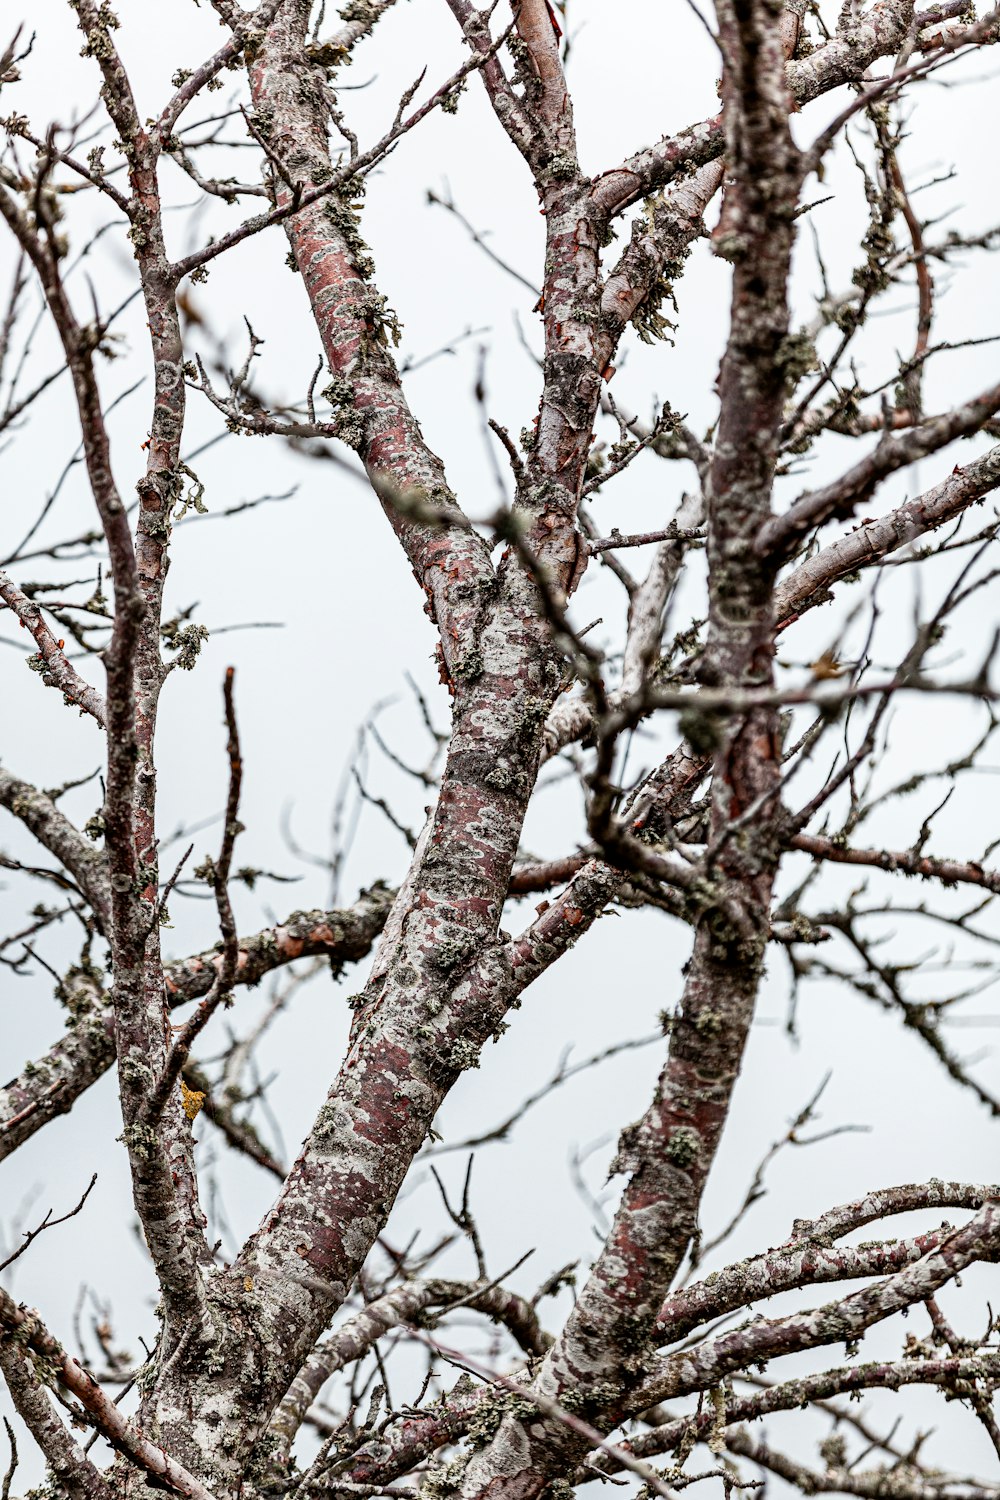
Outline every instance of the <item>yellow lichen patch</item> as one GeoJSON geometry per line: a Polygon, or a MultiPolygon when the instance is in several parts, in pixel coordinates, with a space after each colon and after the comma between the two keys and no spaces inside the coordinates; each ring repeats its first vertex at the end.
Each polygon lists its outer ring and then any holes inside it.
{"type": "Polygon", "coordinates": [[[205,1097],[204,1091],[198,1091],[190,1089],[182,1077],[180,1084],[184,1110],[188,1119],[192,1121],[196,1118],[203,1105],[205,1097]]]}

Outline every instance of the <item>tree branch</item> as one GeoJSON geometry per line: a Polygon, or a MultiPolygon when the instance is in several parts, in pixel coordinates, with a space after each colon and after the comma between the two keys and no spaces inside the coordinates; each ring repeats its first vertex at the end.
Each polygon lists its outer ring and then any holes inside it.
{"type": "MultiPolygon", "coordinates": [[[[18,1345],[37,1357],[71,1396],[77,1398],[87,1418],[111,1446],[144,1472],[187,1500],[212,1500],[211,1493],[160,1447],[135,1430],[86,1369],[70,1356],[42,1324],[36,1313],[17,1305],[6,1291],[0,1288],[0,1324],[8,1334],[16,1335],[18,1345]]],[[[67,1436],[64,1458],[70,1460],[85,1488],[83,1492],[95,1497],[107,1494],[102,1479],[95,1483],[88,1472],[93,1468],[86,1459],[81,1466],[70,1452],[76,1447],[67,1436]]]]}

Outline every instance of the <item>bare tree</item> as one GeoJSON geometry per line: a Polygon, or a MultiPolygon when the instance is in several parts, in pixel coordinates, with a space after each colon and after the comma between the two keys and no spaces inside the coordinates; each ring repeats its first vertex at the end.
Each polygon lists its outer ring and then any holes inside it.
{"type": "MultiPolygon", "coordinates": [[[[976,771],[992,734],[996,517],[975,509],[1000,487],[1000,383],[956,396],[952,340],[936,336],[942,285],[973,274],[986,308],[998,235],[974,199],[966,229],[923,218],[902,147],[915,105],[941,84],[956,110],[1000,35],[997,10],[977,19],[965,2],[718,0],[707,27],[721,76],[721,113],[585,172],[573,123],[570,5],[452,1],[454,58],[434,58],[402,97],[369,91],[388,124],[368,138],[344,69],[372,31],[392,38],[393,0],[352,0],[334,21],[309,0],[212,1],[223,41],[162,100],[139,99],[119,51],[120,23],[105,0],[69,0],[100,99],[81,116],[40,122],[18,111],[18,91],[66,38],[17,30],[1,61],[7,140],[0,176],[11,285],[0,332],[0,422],[7,466],[65,384],[77,418],[63,477],[36,514],[31,472],[11,486],[0,593],[19,656],[66,702],[66,744],[104,742],[99,809],[80,827],[59,805],[93,806],[96,784],[33,785],[23,724],[8,720],[0,802],[39,853],[2,861],[29,904],[0,943],[6,985],[46,974],[67,1016],[63,1035],[0,1091],[0,1156],[10,1156],[113,1069],[121,1110],[135,1210],[158,1288],[158,1337],[139,1364],[122,1353],[104,1311],[70,1333],[0,1289],[0,1363],[18,1416],[45,1459],[49,1494],[99,1500],[150,1485],[199,1500],[234,1495],[460,1496],[520,1500],[628,1477],[649,1493],[752,1488],[771,1477],[801,1492],[959,1500],[1000,1496],[1000,1480],[943,1471],[853,1398],[922,1384],[957,1402],[1000,1460],[1000,1340],[992,1308],[976,1303],[959,1330],[937,1296],[967,1269],[1000,1259],[1000,1186],[956,1180],[887,1184],[794,1224],[785,1241],[727,1265],[723,1244],[758,1198],[772,1152],[809,1139],[815,1095],[761,1165],[720,1236],[703,1235],[702,1199],[721,1145],[768,957],[792,992],[816,979],[890,1012],[994,1118],[1000,1101],[947,1025],[996,978],[992,848],[930,852],[944,793],[976,771]],[[337,804],[330,905],[241,932],[232,892],[269,874],[237,863],[244,779],[236,676],[222,684],[229,782],[215,854],[194,866],[187,829],[170,855],[157,807],[156,715],[173,669],[194,667],[207,630],[164,598],[172,541],[207,510],[196,453],[247,434],[261,438],[383,510],[437,634],[439,702],[414,685],[421,736],[393,737],[365,703],[341,704],[361,731],[337,804]],[[451,1088],[512,1025],[524,993],[613,909],[623,947],[643,906],[690,930],[684,973],[666,976],[662,1072],[612,1161],[618,1202],[579,1270],[549,1268],[531,1297],[488,1260],[469,1194],[441,1185],[445,1233],[398,1245],[385,1226],[403,1185],[443,1153],[506,1137],[540,1093],[467,1142],[434,1129],[451,1088]],[[492,416],[484,346],[467,410],[482,429],[493,501],[457,496],[411,409],[395,320],[365,241],[364,186],[395,151],[419,153],[424,121],[465,108],[478,89],[493,108],[493,142],[530,176],[544,221],[544,258],[523,277],[444,190],[430,195],[435,234],[471,233],[485,269],[535,284],[541,347],[519,439],[492,416]],[[322,959],[340,971],[372,955],[346,1045],[302,1150],[288,1169],[256,1061],[263,1037],[322,959]],[[239,349],[198,284],[253,242],[280,267],[282,233],[322,351],[293,399],[275,394],[251,302],[239,349]],[[689,257],[709,249],[731,266],[731,298],[712,429],[696,432],[669,345],[673,296],[689,257]],[[206,1130],[278,1184],[257,1230],[230,1255],[213,1243],[202,1204],[210,1174],[194,1144],[206,1130]],[[895,705],[928,719],[963,704],[973,743],[957,761],[887,778],[887,732],[895,705]],[[360,807],[384,816],[410,845],[409,863],[343,906],[336,892],[360,807]],[[831,170],[851,172],[865,221],[849,284],[830,283],[820,199],[831,170]],[[585,807],[555,858],[534,858],[524,840],[529,807],[569,779],[585,807]],[[637,416],[615,399],[613,376],[638,340],[652,345],[672,400],[637,416]],[[170,909],[199,895],[215,901],[216,945],[169,961],[160,942],[170,909]],[[603,534],[595,515],[620,476],[655,493],[655,529],[603,534]],[[136,296],[148,343],[128,356],[153,387],[111,386],[105,366],[136,296]],[[83,475],[96,517],[71,534],[52,532],[55,495],[83,475]],[[111,414],[124,396],[147,401],[141,473],[111,414]],[[760,1419],[806,1407],[829,1425],[817,1455],[810,1418],[778,1448],[760,1419]],[[368,753],[409,781],[426,822],[380,790],[368,753]],[[864,830],[891,797],[913,835],[890,847],[864,830]],[[260,1019],[238,1027],[242,994],[269,976],[277,981],[260,1019]],[[605,617],[588,623],[573,595],[600,567],[605,617]],[[475,1257],[473,1276],[443,1275],[439,1262],[456,1234],[475,1257]],[[893,1239],[885,1221],[920,1210],[958,1216],[893,1239]],[[945,927],[946,961],[913,956],[915,935],[945,927]],[[911,332],[897,354],[877,315],[900,305],[911,332]],[[972,618],[979,640],[956,656],[941,641],[972,618]],[[865,1335],[912,1309],[869,1359],[865,1335]],[[662,502],[664,472],[690,486],[672,511],[662,502]],[[470,1322],[498,1330],[485,1355],[467,1335],[470,1322]],[[889,929],[911,922],[904,959],[889,929]],[[527,926],[516,903],[542,898],[527,926]]],[[[559,1065],[542,1094],[631,1045],[609,1002],[600,1054],[559,1065]]],[[[11,1247],[8,1265],[57,1221],[50,1212],[11,1247]]],[[[160,49],[171,32],[149,13],[139,43],[160,49]]],[[[235,539],[236,515],[285,494],[222,504],[235,539]]],[[[330,662],[315,652],[314,691],[333,691],[330,662]]],[[[359,563],[365,589],[382,587],[376,556],[359,563]]],[[[20,1457],[11,1426],[7,1500],[20,1457]]],[[[86,1235],[87,1192],[68,1232],[86,1235]]]]}

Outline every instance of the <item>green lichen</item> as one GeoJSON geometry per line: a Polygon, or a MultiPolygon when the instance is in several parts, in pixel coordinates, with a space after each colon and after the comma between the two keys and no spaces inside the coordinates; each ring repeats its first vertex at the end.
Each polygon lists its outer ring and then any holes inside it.
{"type": "Polygon", "coordinates": [[[371,27],[379,18],[384,7],[373,0],[349,0],[339,11],[340,18],[346,23],[358,23],[366,27],[371,27]]]}
{"type": "Polygon", "coordinates": [[[829,1468],[845,1468],[848,1460],[848,1451],[845,1438],[838,1433],[833,1433],[822,1441],[819,1447],[819,1455],[829,1468]]]}
{"type": "Polygon", "coordinates": [[[452,663],[451,672],[453,679],[471,682],[482,676],[484,669],[484,663],[480,652],[476,647],[472,647],[460,656],[452,663]]]}
{"type": "Polygon", "coordinates": [[[694,1026],[697,1033],[702,1036],[712,1037],[720,1034],[725,1029],[725,1021],[723,1015],[713,1009],[707,1009],[698,1013],[694,1020],[694,1026]]]}
{"type": "Polygon", "coordinates": [[[174,619],[166,622],[161,626],[161,636],[167,649],[175,654],[174,665],[185,671],[191,671],[194,667],[204,642],[209,636],[209,631],[204,625],[191,623],[182,626],[179,620],[174,619]]]}
{"type": "Polygon", "coordinates": [[[789,387],[793,389],[805,376],[817,367],[818,359],[815,345],[810,335],[803,330],[796,333],[788,333],[782,340],[775,358],[775,365],[784,375],[789,387]]]}
{"type": "Polygon", "coordinates": [[[179,462],[170,473],[167,479],[165,498],[165,505],[173,520],[180,519],[192,510],[199,514],[207,514],[207,507],[204,502],[205,487],[196,474],[186,463],[179,462]],[[185,491],[185,481],[189,481],[189,485],[185,491]]]}
{"type": "MultiPolygon", "coordinates": [[[[683,272],[685,256],[665,257],[658,266],[654,263],[650,268],[653,273],[646,296],[633,313],[630,321],[643,342],[649,344],[669,338],[676,325],[664,311],[665,304],[677,311],[674,287],[683,272]]],[[[645,206],[645,223],[639,221],[633,234],[633,243],[649,234],[657,236],[657,225],[662,199],[648,200],[645,206]]]]}
{"type": "Polygon", "coordinates": [[[701,1138],[697,1131],[689,1127],[683,1126],[673,1131],[666,1145],[664,1154],[678,1169],[686,1171],[698,1161],[701,1153],[701,1138]]]}
{"type": "Polygon", "coordinates": [[[137,1123],[127,1126],[119,1138],[126,1146],[131,1156],[148,1161],[152,1160],[159,1148],[159,1143],[156,1130],[148,1126],[137,1123]]]}
{"type": "Polygon", "coordinates": [[[336,436],[348,446],[359,452],[365,442],[366,426],[364,418],[355,405],[355,385],[348,377],[337,374],[320,393],[333,409],[333,419],[336,436]]]}
{"type": "Polygon", "coordinates": [[[491,1441],[506,1418],[510,1416],[523,1420],[537,1415],[537,1409],[532,1403],[511,1393],[487,1396],[477,1407],[472,1421],[467,1430],[467,1437],[474,1447],[484,1446],[491,1441]]]}
{"type": "Polygon", "coordinates": [[[457,1458],[446,1463],[434,1465],[423,1478],[420,1492],[431,1500],[445,1500],[459,1491],[467,1463],[464,1458],[457,1458]]]}
{"type": "Polygon", "coordinates": [[[429,964],[441,973],[449,973],[466,961],[472,954],[475,948],[475,941],[469,936],[444,937],[437,942],[428,959],[429,964]]]}
{"type": "Polygon", "coordinates": [[[443,112],[450,114],[457,114],[460,98],[467,88],[468,78],[464,77],[446,91],[441,100],[440,107],[443,112]]]}
{"type": "Polygon", "coordinates": [[[734,230],[728,230],[714,236],[712,244],[713,251],[716,256],[733,264],[746,257],[749,249],[749,242],[746,235],[734,230]]]}
{"type": "MultiPolygon", "coordinates": [[[[109,4],[104,0],[99,6],[93,23],[85,33],[86,39],[80,53],[82,57],[90,57],[100,61],[108,61],[114,59],[114,46],[109,33],[120,28],[120,22],[109,4]]],[[[79,13],[79,0],[72,0],[73,7],[79,13]]]]}
{"type": "Polygon", "coordinates": [[[547,717],[549,705],[546,699],[530,694],[525,697],[519,720],[522,731],[531,736],[536,729],[547,717]]]}
{"type": "Polygon", "coordinates": [[[350,254],[360,278],[366,280],[374,276],[375,265],[369,249],[360,232],[360,211],[363,200],[362,190],[358,182],[353,179],[341,191],[332,191],[324,201],[323,214],[339,233],[350,254]]]}
{"type": "Polygon", "coordinates": [[[466,1038],[462,1038],[455,1042],[448,1051],[447,1059],[450,1067],[460,1072],[471,1069],[479,1069],[479,1047],[472,1041],[466,1038]]]}
{"type": "Polygon", "coordinates": [[[723,734],[723,721],[718,713],[692,705],[684,709],[679,716],[679,727],[682,734],[696,754],[703,756],[711,754],[721,745],[723,734]]]}
{"type": "Polygon", "coordinates": [[[563,152],[554,154],[548,163],[548,172],[553,179],[564,181],[571,181],[577,176],[579,169],[577,162],[573,154],[569,152],[563,152]]]}

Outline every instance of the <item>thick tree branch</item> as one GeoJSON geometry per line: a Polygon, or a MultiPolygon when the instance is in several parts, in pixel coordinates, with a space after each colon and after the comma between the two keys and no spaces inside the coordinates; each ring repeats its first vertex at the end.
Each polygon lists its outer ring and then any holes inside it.
{"type": "MultiPolygon", "coordinates": [[[[0,1089],[0,1161],[50,1120],[63,1113],[115,1062],[113,1013],[102,990],[102,975],[88,971],[72,971],[64,982],[64,999],[72,1018],[65,1036],[43,1057],[28,1064],[22,1074],[0,1089]]],[[[276,969],[301,958],[326,956],[335,968],[363,959],[370,951],[386,921],[394,893],[380,886],[362,895],[353,907],[339,910],[295,913],[283,925],[267,928],[240,942],[234,982],[252,986],[276,969]]],[[[216,979],[222,959],[216,948],[163,965],[164,988],[171,1008],[207,995],[216,979]]],[[[4,786],[4,773],[0,772],[0,792],[4,786]]]]}
{"type": "Polygon", "coordinates": [[[954,1230],[920,1260],[861,1290],[825,1306],[781,1319],[762,1319],[664,1358],[660,1365],[629,1398],[632,1413],[673,1398],[711,1386],[736,1371],[780,1357],[841,1342],[851,1342],[861,1337],[869,1328],[909,1306],[922,1302],[971,1264],[995,1259],[1000,1251],[1000,1200],[988,1200],[982,1209],[960,1229],[954,1230]]]}
{"type": "MultiPolygon", "coordinates": [[[[437,619],[447,663],[470,644],[481,593],[492,588],[493,572],[485,545],[468,526],[450,490],[441,461],[427,446],[403,393],[399,374],[388,347],[393,331],[393,316],[372,283],[373,266],[359,233],[348,190],[295,212],[286,225],[291,251],[302,274],[334,383],[330,390],[346,437],[356,448],[437,619]],[[408,501],[430,500],[457,524],[431,526],[409,513],[419,507],[408,501]]],[[[268,120],[268,133],[281,142],[289,182],[274,174],[272,185],[277,207],[294,204],[293,191],[300,194],[331,176],[332,166],[318,65],[314,70],[316,93],[305,98],[293,83],[300,69],[310,70],[305,45],[309,7],[300,0],[285,0],[249,73],[255,109],[268,120]]]]}
{"type": "Polygon", "coordinates": [[[144,124],[112,33],[117,23],[110,11],[93,0],[72,0],[88,56],[95,59],[103,78],[102,99],[125,150],[130,190],[129,218],[153,361],[153,397],[144,471],[137,485],[139,500],[135,548],[136,633],[127,656],[119,659],[114,640],[108,654],[109,682],[108,765],[106,835],[112,893],[111,948],[119,1086],[136,1208],[159,1280],[170,1337],[204,1309],[204,1277],[212,1259],[205,1237],[189,1126],[179,1098],[170,1099],[155,1133],[144,1122],[146,1106],[166,1063],[169,1033],[159,945],[156,786],[154,744],[160,691],[167,674],[160,656],[160,629],[172,514],[186,478],[181,458],[186,399],[183,344],[175,281],[164,238],[159,177],[161,132],[144,124]]]}
{"type": "MultiPolygon", "coordinates": [[[[717,902],[710,894],[698,926],[681,1009],[655,1099],[638,1125],[623,1135],[614,1169],[631,1174],[612,1228],[562,1332],[544,1362],[537,1382],[551,1400],[573,1390],[589,1420],[605,1429],[620,1420],[636,1356],[695,1228],[698,1205],[723,1126],[751,1018],[768,926],[768,906],[778,852],[770,832],[775,811],[766,794],[777,789],[779,758],[774,713],[765,708],[728,727],[715,761],[712,825],[716,834],[754,805],[761,810],[745,847],[750,856],[727,843],[718,858],[726,894],[717,902]]],[[[723,84],[732,185],[724,209],[735,261],[731,333],[720,377],[721,413],[716,451],[708,478],[711,683],[771,682],[773,568],[755,561],[751,542],[770,511],[770,493],[787,378],[778,354],[788,326],[786,287],[799,182],[797,154],[790,135],[777,6],[764,1],[746,6],[718,5],[726,70],[723,84]]],[[[580,1456],[580,1437],[552,1418],[528,1425],[510,1416],[484,1451],[472,1457],[463,1485],[463,1497],[532,1497],[580,1456]]]]}
{"type": "MultiPolygon", "coordinates": [[[[962,406],[897,433],[886,433],[871,453],[832,483],[801,497],[783,515],[772,518],[762,529],[756,544],[762,555],[777,555],[790,550],[808,532],[832,519],[850,517],[874,492],[879,484],[893,473],[935,453],[957,439],[977,432],[1000,408],[1000,384],[996,384],[962,406]]],[[[987,466],[987,473],[997,463],[994,458],[987,466]]],[[[961,469],[953,477],[961,477],[961,469]]]]}
{"type": "MultiPolygon", "coordinates": [[[[745,1432],[737,1431],[726,1435],[726,1446],[735,1454],[750,1460],[769,1472],[793,1484],[803,1493],[809,1495],[828,1493],[860,1497],[860,1500],[880,1500],[889,1492],[895,1500],[939,1500],[942,1489],[935,1476],[925,1478],[895,1464],[873,1470],[853,1471],[853,1467],[829,1466],[824,1474],[771,1448],[764,1439],[755,1439],[745,1432]]],[[[959,1487],[949,1487],[954,1500],[995,1500],[1000,1493],[1000,1487],[966,1482],[959,1487]]]]}
{"type": "MultiPolygon", "coordinates": [[[[1000,1378],[1000,1356],[990,1350],[973,1356],[932,1359],[905,1359],[890,1361],[867,1361],[775,1383],[764,1390],[744,1397],[727,1394],[722,1422],[728,1445],[736,1425],[759,1420],[772,1413],[798,1409],[808,1404],[825,1402],[833,1398],[877,1389],[898,1391],[911,1384],[935,1385],[949,1391],[971,1387],[979,1380],[991,1381],[1000,1378]]],[[[638,1457],[647,1457],[674,1451],[694,1436],[707,1439],[720,1423],[719,1414],[711,1408],[693,1417],[679,1417],[639,1433],[622,1445],[638,1457]]],[[[585,1481],[593,1472],[610,1473],[619,1471],[614,1459],[600,1455],[579,1471],[578,1478],[585,1481]]]]}
{"type": "MultiPolygon", "coordinates": [[[[0,1324],[6,1335],[15,1335],[17,1346],[38,1358],[70,1395],[78,1400],[86,1417],[111,1446],[137,1467],[170,1490],[191,1500],[213,1500],[210,1492],[160,1447],[137,1431],[105,1393],[88,1371],[69,1355],[42,1324],[36,1313],[16,1304],[7,1292],[0,1287],[0,1324]]],[[[105,1494],[103,1483],[87,1479],[86,1493],[96,1497],[105,1494]]],[[[86,1476],[91,1467],[88,1460],[79,1465],[71,1461],[78,1475],[86,1476]]],[[[75,1448],[67,1436],[68,1446],[65,1457],[70,1461],[69,1448],[75,1448]]]]}
{"type": "MultiPolygon", "coordinates": [[[[875,61],[896,54],[906,40],[910,22],[908,7],[897,0],[880,0],[804,59],[787,64],[786,77],[793,100],[798,108],[845,83],[859,81],[875,61]]],[[[726,147],[721,116],[715,116],[638,152],[617,167],[605,171],[595,181],[595,194],[603,210],[610,218],[664,186],[680,172],[704,165],[722,154],[726,147]]],[[[932,7],[913,16],[917,48],[936,46],[940,39],[941,7],[932,7]]]]}
{"type": "Polygon", "coordinates": [[[775,598],[776,615],[781,629],[790,626],[806,609],[829,601],[831,585],[859,569],[877,565],[888,555],[911,544],[959,516],[1000,486],[1000,444],[962,467],[956,467],[944,481],[880,518],[865,518],[849,532],[816,552],[779,583],[775,598]]]}
{"type": "Polygon", "coordinates": [[[105,857],[64,815],[53,800],[44,792],[0,767],[0,804],[21,821],[43,847],[58,858],[77,884],[90,905],[101,928],[106,927],[110,906],[110,891],[105,857]]]}
{"type": "Polygon", "coordinates": [[[38,648],[38,655],[33,659],[44,683],[61,691],[67,703],[78,706],[82,712],[91,715],[102,729],[105,725],[105,705],[101,694],[79,674],[67,659],[62,648],[64,643],[56,638],[46,623],[38,604],[23,593],[4,570],[0,570],[0,598],[30,633],[38,648]]]}
{"type": "MultiPolygon", "coordinates": [[[[808,1225],[798,1228],[786,1245],[729,1266],[704,1281],[693,1284],[667,1298],[657,1319],[657,1336],[663,1343],[678,1342],[695,1328],[739,1307],[749,1307],[753,1302],[797,1287],[885,1274],[914,1263],[944,1243],[953,1231],[947,1225],[913,1237],[864,1246],[845,1246],[828,1242],[828,1235],[816,1235],[808,1225]]],[[[979,1209],[1000,1195],[997,1186],[938,1184],[937,1200],[943,1206],[979,1209]]],[[[906,1188],[887,1191],[883,1213],[891,1211],[892,1193],[902,1194],[902,1204],[907,1204],[906,1188]]]]}
{"type": "Polygon", "coordinates": [[[86,1456],[54,1409],[42,1381],[31,1360],[9,1336],[9,1330],[5,1327],[0,1337],[0,1366],[15,1408],[44,1455],[50,1474],[72,1500],[111,1500],[111,1492],[101,1474],[86,1456]]]}

